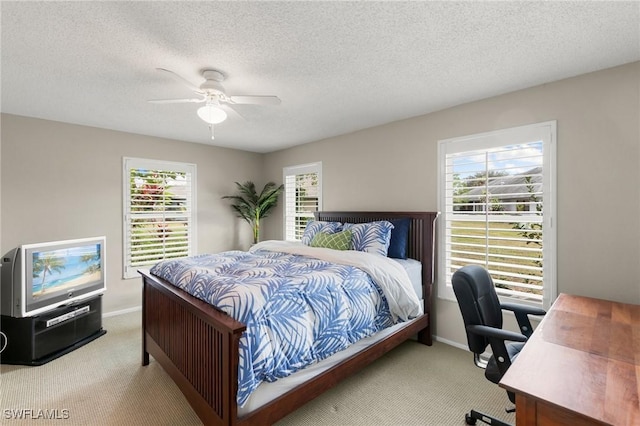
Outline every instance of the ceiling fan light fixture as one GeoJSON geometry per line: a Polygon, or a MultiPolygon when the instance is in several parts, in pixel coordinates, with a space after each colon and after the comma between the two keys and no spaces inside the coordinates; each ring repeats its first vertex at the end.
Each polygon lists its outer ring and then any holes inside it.
{"type": "Polygon", "coordinates": [[[226,112],[220,108],[214,105],[205,105],[197,110],[198,116],[204,121],[209,124],[217,124],[222,122],[226,120],[227,116],[226,112]]]}

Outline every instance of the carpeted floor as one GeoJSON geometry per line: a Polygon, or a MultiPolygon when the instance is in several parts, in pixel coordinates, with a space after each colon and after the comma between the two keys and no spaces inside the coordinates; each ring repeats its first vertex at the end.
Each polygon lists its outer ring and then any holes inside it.
{"type": "MultiPolygon", "coordinates": [[[[0,423],[10,425],[31,424],[82,425],[197,425],[201,423],[171,379],[154,360],[148,367],[141,367],[141,345],[140,312],[104,318],[103,325],[108,333],[89,344],[43,366],[33,367],[2,365],[0,369],[0,423]],[[22,420],[15,418],[21,413],[31,418],[22,420]],[[46,416],[58,417],[47,421],[46,416]]],[[[409,341],[358,373],[280,421],[277,426],[306,425],[310,426],[331,425],[464,425],[464,413],[472,407],[511,422],[515,421],[513,414],[506,414],[503,409],[509,405],[505,391],[484,379],[483,371],[475,367],[470,353],[439,342],[430,347],[409,341]]]]}

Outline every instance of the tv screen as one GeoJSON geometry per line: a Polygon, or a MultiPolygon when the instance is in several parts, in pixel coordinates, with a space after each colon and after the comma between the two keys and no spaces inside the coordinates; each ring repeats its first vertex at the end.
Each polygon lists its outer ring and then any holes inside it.
{"type": "Polygon", "coordinates": [[[100,237],[25,245],[21,247],[23,282],[23,315],[28,316],[36,314],[60,305],[68,304],[74,301],[98,294],[105,290],[105,272],[104,268],[105,254],[105,237],[100,237]]]}

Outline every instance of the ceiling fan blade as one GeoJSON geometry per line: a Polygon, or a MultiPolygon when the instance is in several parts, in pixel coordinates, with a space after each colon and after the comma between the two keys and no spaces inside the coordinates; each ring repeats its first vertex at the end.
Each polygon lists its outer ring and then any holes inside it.
{"type": "Polygon", "coordinates": [[[161,68],[156,68],[156,70],[160,71],[167,74],[172,78],[197,93],[201,93],[203,94],[205,93],[200,90],[200,88],[174,72],[167,69],[161,68]]]}
{"type": "Polygon", "coordinates": [[[204,98],[193,98],[189,99],[160,99],[148,100],[149,103],[165,104],[168,103],[202,103],[206,101],[206,99],[204,98]]]}
{"type": "Polygon", "coordinates": [[[230,113],[229,116],[238,118],[244,121],[247,119],[234,108],[233,104],[228,103],[224,105],[224,109],[228,112],[230,113]]]}
{"type": "Polygon", "coordinates": [[[278,105],[282,102],[277,96],[241,96],[229,96],[231,103],[236,104],[244,104],[267,105],[278,105]]]}

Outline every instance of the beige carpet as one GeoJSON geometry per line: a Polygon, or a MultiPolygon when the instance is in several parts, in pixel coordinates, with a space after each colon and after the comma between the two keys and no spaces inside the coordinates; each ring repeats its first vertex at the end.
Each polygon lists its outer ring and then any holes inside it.
{"type": "MultiPolygon", "coordinates": [[[[107,318],[102,322],[107,334],[83,347],[45,365],[37,367],[1,365],[0,370],[0,424],[79,425],[197,425],[201,423],[173,382],[154,360],[148,367],[141,367],[141,343],[140,312],[107,318]],[[31,420],[16,420],[15,415],[31,411],[31,420]],[[59,419],[47,420],[42,418],[46,413],[59,419]]],[[[514,423],[514,415],[503,413],[509,403],[505,391],[484,379],[483,371],[473,366],[471,353],[437,342],[430,348],[410,340],[367,368],[280,421],[277,426],[310,425],[464,425],[464,413],[471,407],[514,423]]]]}

